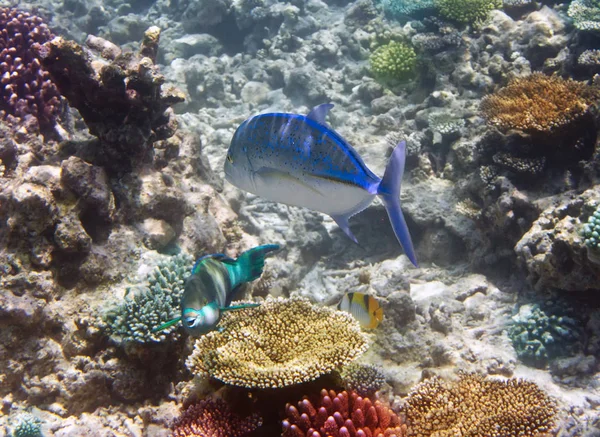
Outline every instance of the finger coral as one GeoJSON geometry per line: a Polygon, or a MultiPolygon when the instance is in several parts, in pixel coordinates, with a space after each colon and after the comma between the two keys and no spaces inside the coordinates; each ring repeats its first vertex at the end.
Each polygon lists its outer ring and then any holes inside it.
{"type": "Polygon", "coordinates": [[[261,426],[262,420],[258,414],[253,414],[247,417],[243,417],[234,412],[228,404],[223,399],[206,399],[194,404],[190,405],[176,421],[173,428],[173,437],[241,437],[246,435],[261,426]]]}
{"type": "Polygon", "coordinates": [[[576,81],[563,79],[555,76],[547,76],[541,73],[535,73],[526,77],[513,79],[508,85],[495,93],[483,98],[480,107],[481,114],[489,123],[503,131],[516,130],[531,134],[548,133],[567,126],[586,114],[597,100],[600,94],[598,89],[576,81]]]}
{"type": "Polygon", "coordinates": [[[554,428],[557,409],[554,401],[550,398],[534,383],[518,379],[509,379],[505,381],[485,379],[482,375],[462,373],[457,383],[446,383],[435,377],[420,384],[409,394],[406,409],[406,417],[410,435],[424,437],[449,437],[459,435],[463,437],[524,437],[543,436],[554,428]]]}
{"type": "Polygon", "coordinates": [[[220,331],[209,333],[196,341],[193,353],[187,358],[186,365],[194,374],[210,376],[229,384],[251,388],[278,388],[312,380],[356,359],[368,349],[367,336],[360,329],[358,322],[349,314],[329,308],[317,306],[302,298],[278,299],[269,298],[259,307],[226,313],[219,324],[220,331]]]}
{"type": "Polygon", "coordinates": [[[116,46],[105,40],[91,36],[85,42],[102,55],[93,59],[91,52],[74,42],[59,38],[55,38],[44,45],[41,58],[43,64],[51,74],[62,94],[79,111],[91,133],[99,138],[100,145],[95,152],[94,160],[115,172],[128,172],[137,164],[151,161],[154,142],[171,137],[175,132],[177,125],[171,106],[184,100],[182,93],[172,88],[163,88],[165,79],[155,64],[155,58],[158,47],[160,31],[157,27],[151,27],[146,31],[139,53],[123,52],[116,46]]]}
{"type": "Polygon", "coordinates": [[[388,408],[378,401],[373,402],[368,398],[362,398],[357,393],[344,391],[340,393],[333,391],[322,390],[318,404],[312,402],[306,397],[297,404],[297,408],[290,404],[286,405],[286,418],[283,422],[283,437],[364,437],[368,436],[377,437],[405,437],[407,433],[406,425],[388,408]]]}
{"type": "Polygon", "coordinates": [[[42,45],[54,37],[41,18],[12,8],[0,8],[0,119],[5,119],[11,122],[24,122],[30,131],[46,133],[50,132],[54,126],[61,107],[61,100],[59,91],[51,79],[50,75],[42,66],[38,55],[38,51],[42,45]]]}

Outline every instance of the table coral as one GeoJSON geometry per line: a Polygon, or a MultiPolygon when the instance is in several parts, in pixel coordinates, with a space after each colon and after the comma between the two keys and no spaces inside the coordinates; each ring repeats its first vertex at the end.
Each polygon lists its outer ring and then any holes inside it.
{"type": "Polygon", "coordinates": [[[41,52],[43,65],[48,69],[61,92],[80,113],[91,133],[99,138],[100,145],[94,158],[100,164],[116,172],[125,172],[142,163],[150,161],[153,153],[153,142],[171,137],[175,132],[177,125],[171,106],[184,100],[182,93],[171,87],[163,89],[165,79],[155,64],[155,59],[160,32],[156,26],[147,30],[139,53],[123,52],[112,44],[100,38],[88,38],[88,45],[94,47],[106,59],[93,59],[90,52],[74,42],[58,37],[45,44],[41,52]]]}
{"type": "Polygon", "coordinates": [[[278,388],[313,380],[359,357],[368,347],[367,336],[360,329],[358,322],[349,314],[325,307],[317,306],[302,298],[278,299],[269,298],[259,307],[226,313],[219,324],[220,331],[209,333],[196,341],[193,353],[187,358],[186,365],[195,374],[208,375],[229,384],[253,388],[278,388]]]}
{"type": "Polygon", "coordinates": [[[322,390],[319,403],[313,403],[306,397],[297,404],[297,408],[290,404],[286,405],[286,418],[283,422],[283,437],[358,437],[362,436],[385,437],[405,437],[407,433],[406,425],[388,408],[378,401],[373,402],[368,398],[360,397],[357,393],[344,391],[340,393],[333,391],[322,390]]]}
{"type": "Polygon", "coordinates": [[[596,102],[600,94],[598,89],[576,81],[563,79],[555,76],[547,76],[541,73],[535,73],[528,76],[514,79],[505,87],[494,93],[483,98],[480,107],[481,114],[489,123],[503,131],[516,130],[531,134],[549,133],[555,130],[566,127],[586,114],[596,102]]]}
{"type": "Polygon", "coordinates": [[[233,411],[227,402],[221,399],[206,399],[194,404],[190,405],[176,421],[173,428],[173,437],[241,437],[253,431],[261,426],[262,420],[259,415],[255,413],[247,417],[243,417],[233,411]]]}
{"type": "Polygon", "coordinates": [[[431,437],[449,437],[459,435],[463,437],[524,437],[543,436],[554,428],[557,409],[555,401],[550,398],[534,383],[518,379],[509,379],[505,381],[486,379],[482,375],[462,373],[456,383],[447,383],[435,377],[420,384],[410,393],[407,400],[406,415],[410,436],[431,437]]]}
{"type": "Polygon", "coordinates": [[[59,91],[51,79],[49,74],[42,66],[39,59],[38,51],[43,44],[52,39],[53,35],[41,18],[12,8],[0,8],[0,119],[5,119],[16,124],[24,122],[29,130],[35,132],[39,130],[45,134],[52,131],[61,108],[61,99],[59,91]]]}

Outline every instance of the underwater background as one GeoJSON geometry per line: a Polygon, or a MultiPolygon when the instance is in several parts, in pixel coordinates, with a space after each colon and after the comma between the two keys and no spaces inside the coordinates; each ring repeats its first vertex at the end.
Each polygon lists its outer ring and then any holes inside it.
{"type": "Polygon", "coordinates": [[[597,0],[547,1],[517,0],[66,0],[0,1],[0,436],[142,436],[427,437],[600,436],[600,161],[598,136],[600,85],[600,4],[597,0]],[[349,143],[375,175],[382,177],[395,144],[406,141],[406,159],[400,199],[419,263],[415,268],[398,242],[380,199],[348,221],[357,244],[327,215],[252,195],[225,180],[224,167],[235,130],[248,118],[263,113],[309,114],[313,107],[333,102],[326,123],[349,143]],[[260,245],[280,245],[264,262],[264,270],[231,293],[241,309],[223,307],[217,327],[199,336],[170,321],[182,315],[181,301],[198,258],[221,253],[229,266],[245,252],[260,245]]]}

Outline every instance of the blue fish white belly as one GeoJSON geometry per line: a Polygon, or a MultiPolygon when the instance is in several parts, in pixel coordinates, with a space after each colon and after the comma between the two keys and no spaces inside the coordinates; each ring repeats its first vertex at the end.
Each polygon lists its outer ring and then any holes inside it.
{"type": "Polygon", "coordinates": [[[240,125],[233,136],[225,164],[225,173],[228,181],[239,188],[270,200],[296,206],[301,206],[330,215],[342,229],[353,241],[357,241],[349,228],[348,219],[368,206],[377,194],[383,200],[395,233],[410,260],[417,266],[417,261],[410,235],[400,208],[400,185],[404,169],[405,143],[400,143],[392,154],[382,180],[369,170],[355,150],[338,134],[325,123],[325,116],[333,105],[326,104],[315,107],[308,115],[278,113],[262,114],[250,118],[240,125]]]}

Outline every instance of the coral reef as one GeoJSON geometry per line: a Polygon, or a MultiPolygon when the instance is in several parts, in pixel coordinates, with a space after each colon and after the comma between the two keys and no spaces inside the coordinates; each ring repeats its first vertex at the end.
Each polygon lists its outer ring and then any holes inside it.
{"type": "Polygon", "coordinates": [[[339,393],[333,391],[321,390],[319,402],[315,402],[306,397],[297,404],[297,408],[290,404],[286,405],[286,418],[283,422],[283,437],[324,437],[328,436],[343,437],[358,437],[362,436],[385,437],[404,437],[408,436],[406,425],[388,408],[378,401],[373,402],[368,398],[360,397],[357,393],[344,391],[339,393]]]}
{"type": "Polygon", "coordinates": [[[262,420],[259,415],[255,413],[245,417],[243,417],[233,410],[227,402],[219,398],[214,399],[210,398],[198,402],[189,406],[175,422],[173,426],[172,437],[194,437],[198,436],[207,437],[242,437],[253,431],[261,426],[262,420]]]}
{"type": "Polygon", "coordinates": [[[42,432],[41,427],[42,421],[30,413],[20,413],[11,420],[11,424],[12,432],[10,435],[13,437],[42,437],[42,432]]]}
{"type": "Polygon", "coordinates": [[[600,2],[597,0],[573,0],[569,5],[567,15],[573,19],[573,23],[577,29],[585,31],[600,31],[600,2]]]}
{"type": "Polygon", "coordinates": [[[517,130],[531,134],[547,133],[564,128],[586,115],[600,94],[598,90],[583,83],[554,76],[547,76],[541,73],[534,73],[530,76],[514,79],[505,87],[493,94],[483,98],[480,107],[482,115],[490,124],[504,131],[517,130]]]}
{"type": "Polygon", "coordinates": [[[459,132],[465,125],[464,119],[458,118],[452,114],[448,112],[437,112],[429,115],[428,119],[430,127],[434,130],[442,134],[454,134],[459,132]]]}
{"type": "Polygon", "coordinates": [[[435,4],[434,0],[419,0],[415,1],[399,0],[382,0],[381,3],[384,12],[395,18],[401,18],[405,16],[412,16],[423,12],[426,10],[434,8],[435,4]]]}
{"type": "Polygon", "coordinates": [[[488,19],[490,12],[495,9],[500,9],[502,6],[502,0],[435,0],[435,4],[441,16],[445,18],[459,23],[479,25],[488,19]]]}
{"type": "Polygon", "coordinates": [[[284,299],[268,297],[260,307],[225,313],[219,325],[220,332],[212,332],[196,340],[193,353],[187,358],[186,365],[195,375],[208,375],[229,384],[253,388],[274,388],[292,385],[312,380],[358,358],[368,347],[367,336],[361,332],[358,322],[349,314],[324,307],[313,305],[307,299],[299,298],[284,299]]]}
{"type": "Polygon", "coordinates": [[[534,383],[517,379],[509,379],[505,381],[485,379],[482,375],[462,373],[456,383],[446,383],[436,377],[427,380],[419,385],[409,394],[405,409],[410,435],[426,437],[432,436],[499,437],[540,437],[553,430],[555,424],[557,409],[555,401],[550,398],[534,383]]]}
{"type": "Polygon", "coordinates": [[[581,233],[588,251],[588,258],[595,263],[600,263],[600,208],[599,206],[589,218],[587,222],[581,227],[581,233]]]}
{"type": "Polygon", "coordinates": [[[578,321],[571,317],[549,314],[541,309],[538,305],[522,305],[518,314],[513,317],[513,322],[509,328],[508,333],[519,358],[524,362],[539,367],[545,367],[550,359],[560,356],[573,355],[581,346],[580,338],[581,332],[578,321]]]}
{"type": "Polygon", "coordinates": [[[43,44],[52,39],[53,35],[40,17],[28,13],[17,9],[0,7],[0,119],[4,119],[13,124],[24,124],[29,132],[40,132],[44,134],[52,134],[57,117],[61,113],[62,103],[59,91],[47,72],[41,65],[38,52],[43,44]]]}
{"type": "Polygon", "coordinates": [[[341,380],[347,391],[351,392],[356,392],[359,396],[366,397],[372,396],[376,392],[381,389],[385,382],[385,378],[381,367],[377,365],[353,362],[343,367],[340,373],[341,380]]]}
{"type": "Polygon", "coordinates": [[[159,342],[166,339],[168,335],[177,330],[177,324],[159,332],[153,332],[153,329],[178,316],[180,311],[180,302],[184,289],[185,280],[190,273],[193,265],[193,258],[187,254],[182,253],[159,262],[147,277],[148,286],[129,288],[125,297],[124,302],[108,311],[104,317],[107,324],[107,330],[112,337],[124,342],[159,342]]]}
{"type": "Polygon", "coordinates": [[[387,44],[379,47],[373,52],[369,58],[372,72],[375,78],[384,83],[394,83],[407,80],[414,77],[417,60],[417,56],[413,48],[404,42],[392,41],[387,44]]]}
{"type": "Polygon", "coordinates": [[[89,37],[86,43],[101,53],[102,58],[93,59],[88,51],[74,42],[58,37],[45,44],[41,53],[42,63],[52,76],[60,91],[72,107],[77,108],[92,134],[98,137],[100,144],[94,150],[93,161],[115,172],[125,172],[142,163],[147,163],[151,160],[153,151],[152,145],[157,141],[167,139],[173,135],[177,125],[171,106],[184,100],[180,92],[170,87],[162,88],[166,78],[160,74],[155,62],[160,33],[158,27],[151,27],[145,33],[139,53],[122,52],[119,48],[101,38],[89,37]]]}

